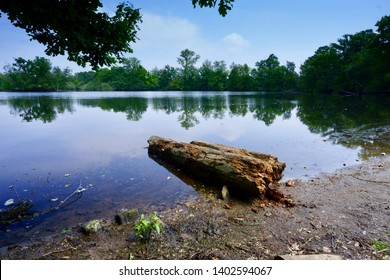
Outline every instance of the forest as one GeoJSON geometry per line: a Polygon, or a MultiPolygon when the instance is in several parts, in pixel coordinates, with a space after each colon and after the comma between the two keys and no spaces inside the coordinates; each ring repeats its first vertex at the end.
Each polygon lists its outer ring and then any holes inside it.
{"type": "Polygon", "coordinates": [[[167,65],[160,69],[147,70],[136,57],[124,58],[122,63],[106,68],[101,68],[95,71],[89,71],[74,73],[68,68],[63,69],[53,66],[49,59],[42,57],[37,57],[31,61],[20,57],[14,59],[13,63],[5,66],[3,71],[0,75],[0,91],[152,91],[156,90],[189,91],[251,91],[274,92],[299,91],[327,93],[359,93],[366,94],[390,92],[390,16],[385,16],[376,23],[376,30],[369,29],[353,34],[344,35],[335,42],[328,45],[319,47],[311,57],[307,58],[298,71],[294,62],[287,61],[283,66],[275,54],[270,54],[266,59],[255,62],[254,67],[250,67],[246,64],[237,64],[233,63],[229,66],[223,61],[215,61],[205,60],[199,67],[200,56],[193,51],[188,49],[182,50],[177,59],[178,67],[167,65]]]}

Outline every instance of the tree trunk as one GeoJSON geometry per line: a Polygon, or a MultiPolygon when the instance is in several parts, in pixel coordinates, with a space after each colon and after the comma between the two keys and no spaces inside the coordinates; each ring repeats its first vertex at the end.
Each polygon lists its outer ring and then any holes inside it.
{"type": "Polygon", "coordinates": [[[149,147],[149,153],[156,156],[169,163],[204,181],[216,183],[219,186],[227,186],[230,192],[243,196],[266,196],[270,183],[281,179],[285,164],[279,161],[276,157],[269,155],[245,150],[228,146],[197,141],[193,141],[189,144],[159,137],[153,136],[148,139],[149,147]]]}

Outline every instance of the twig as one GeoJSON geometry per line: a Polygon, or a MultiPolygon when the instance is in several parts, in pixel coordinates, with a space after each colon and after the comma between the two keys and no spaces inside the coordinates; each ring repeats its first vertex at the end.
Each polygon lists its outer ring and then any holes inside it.
{"type": "Polygon", "coordinates": [[[389,182],[380,181],[370,180],[365,179],[357,177],[358,176],[350,175],[354,178],[362,181],[368,182],[382,184],[389,184],[389,182]]]}
{"type": "Polygon", "coordinates": [[[46,184],[49,182],[50,172],[49,174],[44,182],[33,191],[27,199],[29,199],[40,189],[46,184]]]}
{"type": "Polygon", "coordinates": [[[17,191],[14,185],[11,186],[11,187],[14,191],[18,200],[19,205],[20,204],[22,200],[21,200],[17,191]]]}
{"type": "Polygon", "coordinates": [[[390,248],[385,248],[387,249],[383,249],[379,251],[376,252],[378,253],[382,253],[390,251],[390,248]]]}
{"type": "Polygon", "coordinates": [[[53,212],[61,208],[65,208],[74,203],[79,199],[82,197],[82,193],[87,189],[82,188],[82,180],[80,180],[80,183],[76,190],[73,191],[70,195],[60,202],[57,206],[52,208],[48,211],[42,213],[42,214],[44,213],[53,212]],[[77,194],[77,198],[73,201],[69,203],[64,206],[63,206],[65,202],[73,196],[75,196],[73,195],[77,194]]]}

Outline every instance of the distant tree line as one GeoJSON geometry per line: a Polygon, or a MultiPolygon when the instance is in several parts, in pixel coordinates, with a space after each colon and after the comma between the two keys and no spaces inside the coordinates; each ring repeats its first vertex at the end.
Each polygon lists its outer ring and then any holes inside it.
{"type": "Polygon", "coordinates": [[[298,74],[294,63],[287,61],[285,65],[281,65],[277,56],[273,54],[269,55],[267,59],[256,62],[254,68],[250,68],[247,64],[232,64],[228,67],[224,61],[204,61],[200,67],[196,66],[200,58],[198,54],[188,49],[182,50],[177,60],[179,67],[167,65],[161,69],[156,68],[150,71],[141,66],[141,61],[136,58],[125,58],[120,65],[100,69],[96,71],[83,72],[72,74],[70,70],[52,66],[50,61],[42,57],[37,57],[33,60],[26,60],[22,58],[16,58],[13,64],[5,66],[4,73],[0,75],[0,90],[11,91],[46,91],[71,90],[94,91],[142,91],[146,90],[215,91],[263,91],[267,92],[304,91],[329,93],[333,92],[362,93],[390,93],[390,16],[384,16],[376,25],[376,33],[371,29],[359,32],[353,35],[345,35],[335,43],[318,48],[316,52],[303,63],[298,74]]]}

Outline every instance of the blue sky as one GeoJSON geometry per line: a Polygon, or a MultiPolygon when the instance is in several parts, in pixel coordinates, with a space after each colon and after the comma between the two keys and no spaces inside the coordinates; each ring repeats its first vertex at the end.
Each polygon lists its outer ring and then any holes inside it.
{"type": "MultiPolygon", "coordinates": [[[[228,66],[233,62],[240,64],[246,63],[253,68],[256,62],[267,58],[272,53],[276,55],[281,63],[285,64],[287,60],[295,62],[298,68],[319,47],[334,42],[344,34],[352,34],[367,29],[376,29],[375,24],[382,16],[390,14],[390,0],[236,0],[233,8],[226,17],[221,17],[216,9],[202,8],[193,8],[190,0],[129,0],[136,8],[140,8],[143,15],[143,20],[138,35],[140,39],[137,43],[132,45],[134,53],[125,56],[132,57],[137,57],[148,70],[156,67],[161,68],[168,64],[172,66],[177,66],[177,59],[182,49],[189,48],[201,56],[200,63],[207,59],[212,61],[219,60],[224,60],[228,66]]],[[[23,30],[13,27],[3,15],[0,22],[0,72],[5,64],[13,63],[13,57],[21,57],[32,60],[35,56],[44,56],[44,46],[30,40],[23,30]]],[[[69,67],[75,72],[89,70],[78,67],[75,63],[67,61],[64,57],[49,57],[54,66],[69,67]]],[[[112,0],[103,0],[103,10],[110,13],[120,1],[112,0]]]]}

